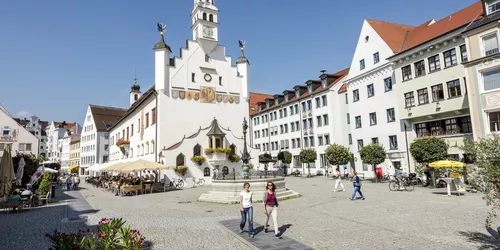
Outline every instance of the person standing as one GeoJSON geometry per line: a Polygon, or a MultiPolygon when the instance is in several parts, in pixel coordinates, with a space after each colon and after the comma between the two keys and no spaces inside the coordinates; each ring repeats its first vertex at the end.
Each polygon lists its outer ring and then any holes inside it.
{"type": "Polygon", "coordinates": [[[356,171],[354,171],[352,180],[354,189],[351,199],[352,200],[354,201],[355,199],[356,193],[360,193],[358,194],[360,195],[362,200],[365,200],[365,198],[362,193],[361,190],[361,181],[356,171]]]}
{"type": "Polygon", "coordinates": [[[266,234],[268,231],[268,223],[271,216],[272,216],[273,223],[275,235],[275,237],[280,238],[280,234],[277,221],[277,215],[278,211],[277,209],[279,205],[276,196],[276,192],[275,194],[276,187],[274,183],[270,181],[267,184],[266,192],[264,192],[263,202],[264,204],[264,211],[267,217],[264,230],[266,234]]]}
{"type": "Polygon", "coordinates": [[[71,181],[71,177],[69,176],[68,175],[66,179],[67,191],[70,191],[71,187],[71,183],[72,185],[71,181]]]}
{"type": "Polygon", "coordinates": [[[333,191],[334,192],[338,191],[337,190],[338,184],[339,186],[339,183],[342,188],[343,192],[345,192],[346,191],[344,186],[341,181],[342,181],[342,177],[340,172],[337,168],[335,175],[336,180],[335,183],[335,187],[333,191]]]}
{"type": "Polygon", "coordinates": [[[243,230],[245,226],[247,219],[248,221],[248,232],[250,237],[253,238],[255,234],[253,230],[253,215],[252,196],[252,192],[249,190],[250,186],[249,182],[245,182],[243,188],[243,189],[240,193],[240,210],[242,219],[240,225],[240,233],[243,233],[243,230]]]}

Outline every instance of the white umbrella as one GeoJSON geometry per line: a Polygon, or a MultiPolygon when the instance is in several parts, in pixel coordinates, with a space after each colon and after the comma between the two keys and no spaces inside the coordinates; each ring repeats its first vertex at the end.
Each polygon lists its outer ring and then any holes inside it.
{"type": "Polygon", "coordinates": [[[41,172],[43,174],[45,172],[54,173],[58,173],[58,171],[51,168],[45,167],[42,165],[43,166],[39,166],[37,170],[37,172],[41,172]]]}
{"type": "Polygon", "coordinates": [[[25,157],[21,157],[17,171],[16,176],[16,184],[17,186],[21,186],[22,184],[22,179],[24,172],[24,168],[26,164],[24,158],[25,157]]]}

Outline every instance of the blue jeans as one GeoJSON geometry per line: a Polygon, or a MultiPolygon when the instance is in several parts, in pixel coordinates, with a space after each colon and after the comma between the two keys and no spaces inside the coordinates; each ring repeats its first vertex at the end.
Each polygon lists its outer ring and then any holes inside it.
{"type": "Polygon", "coordinates": [[[356,192],[359,193],[359,194],[363,200],[364,198],[364,197],[361,191],[359,186],[354,186],[354,191],[352,195],[352,199],[353,201],[356,195],[356,192]]]}
{"type": "Polygon", "coordinates": [[[250,208],[244,208],[242,212],[241,210],[241,215],[242,219],[240,225],[240,229],[243,230],[245,226],[248,217],[248,229],[249,235],[250,235],[254,234],[253,229],[253,207],[248,207],[250,208]]]}

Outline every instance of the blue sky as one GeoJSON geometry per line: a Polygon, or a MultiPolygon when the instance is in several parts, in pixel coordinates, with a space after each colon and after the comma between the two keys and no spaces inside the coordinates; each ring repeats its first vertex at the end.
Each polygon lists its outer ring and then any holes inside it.
{"type": "MultiPolygon", "coordinates": [[[[88,103],[121,107],[128,107],[130,86],[133,82],[135,71],[143,91],[154,84],[154,55],[151,47],[159,40],[156,28],[157,21],[167,24],[166,41],[172,48],[174,56],[179,54],[179,48],[185,46],[186,39],[192,39],[190,14],[194,0],[150,0],[146,1],[118,0],[91,0],[69,1],[61,0],[39,1],[35,0],[15,1],[0,1],[0,102],[13,116],[35,114],[43,120],[83,121],[88,103]]],[[[375,0],[340,1],[324,0],[305,1],[295,0],[215,0],[220,12],[219,39],[234,60],[239,54],[237,41],[241,39],[247,42],[246,55],[251,62],[251,80],[250,91],[274,94],[311,79],[316,79],[323,68],[332,73],[349,66],[364,18],[414,25],[419,24],[431,18],[439,19],[475,2],[474,0],[375,0]]]]}

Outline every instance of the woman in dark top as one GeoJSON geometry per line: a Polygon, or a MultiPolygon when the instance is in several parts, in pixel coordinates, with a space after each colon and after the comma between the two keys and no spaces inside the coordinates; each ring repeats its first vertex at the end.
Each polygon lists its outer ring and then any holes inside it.
{"type": "Polygon", "coordinates": [[[272,216],[273,224],[274,228],[275,236],[279,238],[280,237],[277,220],[277,214],[278,202],[276,198],[276,192],[275,194],[276,187],[274,183],[272,182],[268,182],[267,185],[267,189],[265,193],[264,194],[263,200],[264,206],[264,211],[267,217],[265,225],[265,233],[269,232],[268,231],[268,224],[271,214],[272,216]]]}

